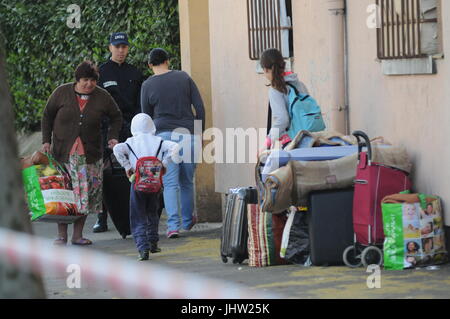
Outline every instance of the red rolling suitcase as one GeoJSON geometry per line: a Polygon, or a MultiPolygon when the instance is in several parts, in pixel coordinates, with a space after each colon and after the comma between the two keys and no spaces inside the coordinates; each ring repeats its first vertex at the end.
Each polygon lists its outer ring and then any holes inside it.
{"type": "Polygon", "coordinates": [[[348,266],[353,267],[359,266],[361,263],[366,267],[370,264],[382,264],[382,258],[383,254],[381,250],[378,246],[382,247],[384,240],[384,236],[381,205],[381,201],[385,196],[398,193],[406,190],[410,190],[411,184],[408,173],[398,169],[378,163],[372,162],[372,150],[369,138],[366,134],[360,131],[356,131],[352,134],[358,139],[358,162],[355,181],[355,186],[353,204],[353,225],[355,236],[355,244],[347,248],[344,252],[344,261],[348,266]],[[367,152],[362,152],[363,145],[367,147],[367,152]]]}

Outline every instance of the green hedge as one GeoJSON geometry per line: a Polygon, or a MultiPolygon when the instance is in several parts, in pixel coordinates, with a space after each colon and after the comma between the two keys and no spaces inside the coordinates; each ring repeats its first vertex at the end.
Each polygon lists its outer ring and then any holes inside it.
{"type": "Polygon", "coordinates": [[[53,90],[62,83],[72,81],[74,69],[83,59],[90,59],[100,64],[109,58],[108,39],[111,32],[128,32],[130,47],[128,62],[140,68],[146,76],[151,75],[145,63],[148,52],[152,47],[163,47],[169,52],[173,68],[180,68],[178,6],[178,0],[59,0],[0,0],[0,26],[2,39],[5,44],[10,87],[16,116],[16,126],[18,130],[31,131],[39,129],[41,116],[47,99],[53,90]],[[66,25],[70,14],[67,7],[72,4],[78,5],[81,10],[81,28],[71,28],[66,25]]]}

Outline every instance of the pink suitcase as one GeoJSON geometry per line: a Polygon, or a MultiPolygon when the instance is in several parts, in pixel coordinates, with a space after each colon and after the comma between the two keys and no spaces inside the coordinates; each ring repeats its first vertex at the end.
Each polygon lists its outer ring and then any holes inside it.
{"type": "Polygon", "coordinates": [[[374,262],[380,264],[382,263],[382,251],[377,246],[382,247],[384,240],[383,223],[382,218],[381,201],[385,196],[411,189],[411,182],[407,173],[401,170],[378,163],[372,162],[372,151],[369,139],[366,134],[360,131],[356,131],[352,134],[358,139],[358,164],[356,173],[353,203],[353,224],[355,235],[355,245],[348,247],[346,251],[351,251],[355,260],[351,261],[345,262],[345,256],[346,252],[344,252],[344,262],[349,265],[359,266],[360,262],[366,266],[374,262]],[[367,152],[362,152],[362,146],[367,146],[367,152]],[[358,251],[362,251],[361,255],[358,251]],[[368,246],[367,248],[361,246],[368,246]]]}

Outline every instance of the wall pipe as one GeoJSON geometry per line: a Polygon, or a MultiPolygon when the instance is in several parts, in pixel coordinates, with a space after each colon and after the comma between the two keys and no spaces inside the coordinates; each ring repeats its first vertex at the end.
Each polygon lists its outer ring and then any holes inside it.
{"type": "Polygon", "coordinates": [[[349,90],[349,56],[348,47],[349,49],[348,42],[348,16],[347,12],[348,8],[348,0],[344,0],[345,15],[344,18],[344,71],[345,81],[344,79],[345,87],[345,107],[344,111],[346,135],[351,134],[350,127],[350,113],[349,90]]]}
{"type": "Polygon", "coordinates": [[[330,129],[343,133],[349,134],[348,94],[348,64],[346,38],[346,0],[326,0],[328,10],[331,14],[330,27],[330,66],[331,90],[330,94],[331,98],[330,129]]]}

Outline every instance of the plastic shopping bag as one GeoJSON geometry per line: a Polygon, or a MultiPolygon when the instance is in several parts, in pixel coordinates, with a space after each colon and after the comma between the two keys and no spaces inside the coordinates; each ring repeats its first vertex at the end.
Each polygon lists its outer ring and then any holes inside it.
{"type": "Polygon", "coordinates": [[[83,215],[78,212],[69,175],[65,171],[50,155],[39,152],[35,152],[32,156],[22,160],[22,174],[24,186],[26,194],[28,207],[30,211],[32,221],[40,221],[64,223],[72,223],[83,215]]]}
{"type": "Polygon", "coordinates": [[[294,264],[304,265],[310,254],[310,249],[309,232],[307,211],[306,207],[300,207],[300,211],[295,207],[291,206],[287,222],[283,232],[282,243],[280,253],[280,257],[285,259],[285,260],[294,264]]]}
{"type": "Polygon", "coordinates": [[[385,236],[384,249],[384,268],[390,270],[398,270],[406,268],[413,268],[417,266],[425,266],[444,263],[448,260],[448,254],[445,246],[444,223],[442,213],[441,202],[439,197],[420,194],[396,194],[385,197],[382,202],[383,223],[385,236]]]}
{"type": "Polygon", "coordinates": [[[263,267],[284,264],[288,263],[280,257],[280,252],[283,232],[287,219],[286,214],[273,214],[261,211],[258,204],[248,204],[247,208],[248,218],[248,226],[249,234],[248,243],[249,265],[251,267],[263,267]]]}

